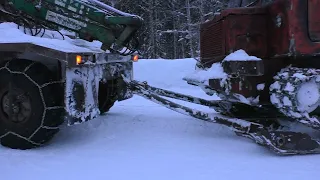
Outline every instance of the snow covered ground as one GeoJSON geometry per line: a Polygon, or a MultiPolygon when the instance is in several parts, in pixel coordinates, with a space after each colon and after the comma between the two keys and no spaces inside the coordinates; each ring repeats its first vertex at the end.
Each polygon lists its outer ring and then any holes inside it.
{"type": "MultiPolygon", "coordinates": [[[[277,179],[299,180],[304,179],[318,179],[320,172],[320,155],[282,157],[276,156],[266,149],[255,144],[249,140],[236,136],[227,129],[218,125],[206,123],[180,114],[172,111],[139,97],[135,97],[129,100],[117,103],[108,114],[90,122],[62,129],[49,146],[26,151],[11,150],[0,146],[0,177],[4,180],[65,180],[172,180],[182,180],[243,179],[247,180],[254,179],[264,180],[277,179]]],[[[214,99],[217,97],[208,97],[200,89],[186,84],[182,79],[186,75],[194,70],[195,61],[190,59],[182,60],[141,60],[134,65],[134,73],[137,80],[146,80],[152,85],[206,98],[214,99]]]]}

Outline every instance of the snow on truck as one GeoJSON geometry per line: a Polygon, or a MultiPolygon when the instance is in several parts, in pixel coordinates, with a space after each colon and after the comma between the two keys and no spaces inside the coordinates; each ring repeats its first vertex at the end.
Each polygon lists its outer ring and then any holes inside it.
{"type": "Polygon", "coordinates": [[[66,121],[71,125],[84,122],[95,118],[101,113],[107,112],[117,100],[123,100],[131,97],[132,95],[121,82],[122,78],[132,79],[132,64],[136,57],[137,40],[135,33],[141,25],[141,18],[117,10],[96,1],[50,0],[43,1],[15,0],[1,1],[1,21],[7,23],[2,23],[0,27],[1,36],[0,41],[0,51],[1,55],[0,66],[0,132],[1,144],[8,147],[18,149],[29,149],[49,142],[58,131],[61,124],[66,121]]]}
{"type": "MultiPolygon", "coordinates": [[[[200,35],[200,59],[195,73],[183,78],[188,84],[198,86],[209,95],[217,94],[221,100],[207,100],[150,86],[147,82],[139,82],[133,79],[132,64],[138,45],[135,32],[141,27],[142,20],[140,17],[119,11],[96,0],[11,0],[1,1],[1,22],[15,22],[23,33],[39,37],[44,29],[54,34],[52,30],[66,29],[76,33],[77,40],[65,37],[74,47],[65,44],[60,46],[61,41],[38,39],[22,41],[18,38],[0,39],[1,64],[0,69],[0,137],[2,145],[18,149],[27,149],[43,145],[51,139],[65,120],[71,125],[90,120],[107,111],[116,101],[130,98],[136,94],[177,112],[205,121],[227,126],[239,136],[246,137],[280,155],[287,155],[320,153],[320,145],[319,136],[320,122],[318,117],[320,100],[320,67],[318,61],[320,49],[319,43],[320,29],[317,10],[320,5],[320,0],[269,0],[239,1],[238,7],[227,8],[211,20],[201,24],[200,35]],[[170,101],[170,98],[207,106],[213,109],[213,113],[207,113],[170,101]],[[95,40],[101,42],[102,46],[85,46],[95,40]],[[129,48],[129,53],[123,50],[129,48]]],[[[12,28],[13,24],[1,24],[12,28]]],[[[55,37],[63,32],[58,30],[55,37]]]]}

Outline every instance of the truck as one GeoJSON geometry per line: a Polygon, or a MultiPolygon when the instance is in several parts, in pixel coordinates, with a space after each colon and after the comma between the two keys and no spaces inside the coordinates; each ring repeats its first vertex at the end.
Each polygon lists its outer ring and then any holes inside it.
{"type": "Polygon", "coordinates": [[[108,111],[116,101],[120,101],[132,97],[132,93],[128,91],[121,81],[122,76],[132,80],[133,74],[133,62],[137,60],[136,41],[135,33],[141,25],[142,18],[119,11],[96,1],[89,2],[66,0],[32,1],[24,0],[1,1],[1,22],[15,22],[9,25],[14,26],[34,39],[30,41],[22,39],[8,39],[1,41],[0,46],[0,103],[0,139],[3,146],[16,149],[28,149],[40,146],[50,141],[59,130],[60,125],[65,122],[69,125],[77,124],[91,120],[108,111]],[[74,43],[69,46],[56,44],[61,42],[46,38],[41,36],[55,32],[57,37],[67,39],[74,43]],[[99,40],[101,47],[92,50],[84,47],[81,41],[88,42],[99,40]],[[68,33],[61,34],[65,32],[75,31],[77,39],[68,33]]]}
{"type": "Polygon", "coordinates": [[[107,111],[115,101],[125,100],[137,95],[177,112],[201,120],[229,127],[236,135],[247,138],[279,155],[315,154],[320,153],[319,131],[320,127],[319,113],[320,95],[320,69],[318,61],[320,49],[319,43],[320,29],[317,9],[320,5],[319,0],[242,0],[216,14],[212,19],[202,24],[200,30],[200,59],[194,74],[187,76],[183,79],[190,85],[199,87],[209,95],[218,95],[220,100],[208,100],[151,86],[147,83],[133,80],[132,62],[137,60],[138,39],[136,35],[143,22],[142,18],[118,10],[96,0],[10,0],[1,2],[2,19],[8,22],[15,22],[21,27],[40,33],[40,28],[53,30],[66,29],[76,33],[76,37],[89,42],[95,40],[102,42],[99,52],[88,52],[59,50],[34,43],[0,43],[2,56],[0,70],[0,143],[5,146],[18,149],[27,149],[40,146],[50,141],[64,121],[71,125],[88,121],[107,111]],[[169,100],[168,98],[194,103],[212,108],[212,113],[203,112],[169,100]]]}

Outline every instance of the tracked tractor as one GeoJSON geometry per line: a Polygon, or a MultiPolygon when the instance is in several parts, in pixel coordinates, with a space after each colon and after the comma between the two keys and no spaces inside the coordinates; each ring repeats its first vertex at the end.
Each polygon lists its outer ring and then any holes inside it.
{"type": "Polygon", "coordinates": [[[187,83],[200,87],[209,95],[217,94],[221,100],[210,101],[152,87],[142,83],[136,83],[135,88],[139,86],[140,94],[153,101],[178,112],[203,120],[220,124],[230,127],[237,135],[249,138],[259,144],[267,147],[274,152],[281,155],[320,153],[320,117],[320,65],[319,61],[320,47],[320,20],[318,10],[320,6],[320,0],[256,0],[250,1],[240,0],[229,4],[229,7],[220,13],[216,13],[213,19],[202,24],[200,30],[200,60],[197,64],[196,72],[184,78],[187,83]],[[162,99],[160,95],[211,107],[216,113],[206,113],[162,99]]]}
{"type": "Polygon", "coordinates": [[[222,111],[230,116],[239,118],[265,125],[270,123],[274,126],[276,121],[278,128],[274,128],[274,133],[269,134],[268,144],[273,142],[272,148],[281,154],[292,153],[319,152],[318,141],[309,141],[307,135],[288,131],[280,133],[284,121],[292,125],[297,122],[316,130],[320,128],[319,110],[320,100],[319,68],[320,36],[320,21],[318,9],[320,5],[320,0],[274,0],[272,1],[252,1],[246,4],[237,4],[244,6],[226,9],[201,26],[201,59],[197,66],[206,70],[214,64],[220,64],[227,75],[224,79],[212,77],[205,86],[197,79],[187,78],[188,83],[205,87],[211,93],[216,92],[222,100],[228,103],[228,112],[222,111]],[[229,60],[228,55],[240,50],[245,51],[248,55],[259,57],[260,60],[254,59],[243,59],[238,55],[229,60]],[[255,110],[263,108],[263,113],[255,110]],[[294,138],[299,136],[304,137],[298,140],[294,138]],[[290,145],[291,150],[287,149],[290,145]]]}

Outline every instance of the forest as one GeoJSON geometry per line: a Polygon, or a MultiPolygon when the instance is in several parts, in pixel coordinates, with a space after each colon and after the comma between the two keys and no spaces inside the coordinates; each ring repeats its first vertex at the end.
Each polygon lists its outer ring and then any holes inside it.
{"type": "Polygon", "coordinates": [[[101,1],[118,9],[129,13],[138,15],[144,19],[143,26],[138,34],[140,45],[140,51],[142,58],[150,59],[153,58],[176,59],[181,58],[198,57],[200,52],[200,25],[205,22],[213,18],[214,15],[227,7],[231,7],[244,6],[256,0],[101,0],[101,1]]]}

